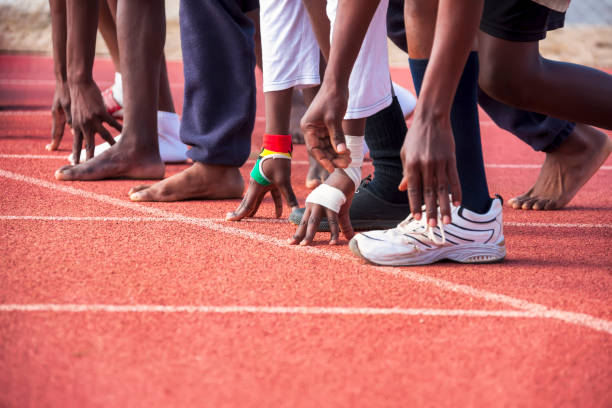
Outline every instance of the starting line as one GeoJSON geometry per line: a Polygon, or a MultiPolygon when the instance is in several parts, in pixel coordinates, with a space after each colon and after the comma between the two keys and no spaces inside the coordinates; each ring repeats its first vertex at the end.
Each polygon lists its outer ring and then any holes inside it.
{"type": "MultiPolygon", "coordinates": [[[[17,215],[0,215],[0,221],[44,221],[89,222],[175,222],[180,221],[173,217],[95,217],[81,216],[77,217],[73,216],[39,216],[17,215]]],[[[558,228],[584,228],[607,229],[612,229],[612,224],[563,223],[540,223],[534,222],[530,223],[505,221],[504,227],[510,226],[511,227],[558,228]]],[[[245,218],[238,222],[270,224],[290,224],[289,220],[282,218],[245,218]]],[[[226,220],[221,218],[201,218],[212,222],[226,222],[226,220]]]]}
{"type": "Polygon", "coordinates": [[[584,313],[573,312],[548,307],[544,305],[514,297],[438,278],[407,268],[379,267],[363,265],[355,258],[349,258],[337,252],[325,249],[309,246],[289,245],[283,240],[268,235],[231,226],[227,223],[215,222],[208,219],[186,216],[159,208],[151,207],[119,199],[114,197],[48,181],[5,170],[0,169],[0,177],[26,183],[69,194],[86,199],[91,199],[118,207],[132,210],[152,217],[172,218],[179,222],[262,243],[276,246],[285,250],[321,257],[331,261],[350,263],[374,271],[418,283],[449,292],[470,296],[478,299],[501,304],[546,318],[553,319],[607,333],[612,335],[612,321],[607,320],[584,313]]]}
{"type": "MultiPolygon", "coordinates": [[[[44,155],[22,154],[0,154],[0,159],[21,159],[60,160],[67,161],[67,153],[62,155],[44,155]]],[[[484,165],[488,168],[513,169],[539,169],[542,164],[499,164],[492,163],[484,165]]],[[[308,165],[308,160],[293,160],[292,165],[308,165]]],[[[599,170],[609,171],[612,170],[612,166],[608,165],[603,165],[599,170]]],[[[247,160],[245,164],[254,164],[256,160],[247,160]]]]}

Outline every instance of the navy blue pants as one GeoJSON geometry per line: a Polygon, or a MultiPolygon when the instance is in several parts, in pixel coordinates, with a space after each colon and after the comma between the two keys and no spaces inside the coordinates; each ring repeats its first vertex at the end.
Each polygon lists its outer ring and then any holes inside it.
{"type": "MultiPolygon", "coordinates": [[[[524,110],[507,105],[492,98],[483,91],[479,90],[478,102],[483,109],[499,127],[513,134],[537,151],[551,152],[555,149],[568,137],[575,127],[575,123],[541,114],[524,110]]],[[[390,0],[387,15],[387,23],[388,37],[401,49],[407,53],[407,46],[403,14],[404,0],[390,0]]]]}
{"type": "Polygon", "coordinates": [[[180,0],[180,24],[185,84],[183,113],[180,132],[181,140],[192,148],[187,151],[188,157],[197,162],[238,167],[244,164],[250,153],[251,134],[254,126],[256,107],[256,92],[254,72],[255,61],[253,35],[254,29],[252,21],[243,13],[253,8],[253,1],[239,0],[180,0]]]}

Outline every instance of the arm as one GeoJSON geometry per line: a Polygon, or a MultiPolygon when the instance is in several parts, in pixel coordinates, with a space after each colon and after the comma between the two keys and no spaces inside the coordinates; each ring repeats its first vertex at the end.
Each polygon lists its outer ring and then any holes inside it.
{"type": "Polygon", "coordinates": [[[67,81],[66,58],[67,29],[66,12],[66,0],[49,0],[51,16],[52,32],[52,38],[54,65],[54,72],[56,80],[56,86],[52,106],[52,116],[53,120],[52,131],[52,141],[45,148],[51,151],[58,149],[62,139],[66,123],[71,124],[70,107],[70,95],[67,81]]]}
{"type": "Polygon", "coordinates": [[[78,164],[84,137],[88,160],[92,157],[95,145],[94,140],[95,134],[98,133],[108,142],[113,145],[114,139],[101,123],[106,122],[121,131],[121,126],[107,113],[99,90],[93,79],[92,72],[95,53],[96,33],[98,21],[98,12],[99,4],[98,0],[67,0],[67,76],[72,104],[72,116],[74,133],[73,154],[74,162],[78,164]]]}
{"type": "Polygon", "coordinates": [[[483,0],[440,0],[437,17],[434,41],[431,55],[412,125],[407,133],[402,152],[404,167],[404,177],[400,185],[400,190],[407,190],[414,219],[421,219],[421,203],[425,203],[429,225],[435,226],[437,222],[437,208],[439,203],[443,223],[450,223],[449,186],[454,205],[459,205],[461,200],[461,190],[455,162],[454,142],[450,120],[450,112],[457,86],[475,37],[482,12],[483,0]]]}
{"type": "Polygon", "coordinates": [[[337,13],[328,63],[321,88],[317,94],[303,118],[301,124],[303,129],[308,150],[317,161],[327,170],[331,173],[337,168],[346,168],[351,160],[346,147],[342,126],[342,120],[346,111],[348,100],[348,84],[351,71],[370,23],[380,0],[365,0],[360,3],[360,7],[355,7],[350,0],[340,0],[337,13]]]}

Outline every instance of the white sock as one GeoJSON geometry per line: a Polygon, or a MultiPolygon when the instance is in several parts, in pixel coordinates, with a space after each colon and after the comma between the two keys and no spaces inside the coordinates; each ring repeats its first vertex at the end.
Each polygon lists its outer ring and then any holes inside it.
{"type": "Polygon", "coordinates": [[[160,154],[164,162],[184,162],[187,158],[186,154],[187,146],[180,141],[180,120],[178,114],[172,112],[158,111],[157,114],[158,139],[159,143],[160,154]]]}
{"type": "Polygon", "coordinates": [[[112,90],[113,96],[118,103],[119,105],[123,106],[123,94],[122,81],[122,77],[121,73],[117,72],[115,72],[115,81],[111,88],[112,90]]]}
{"type": "Polygon", "coordinates": [[[413,111],[416,105],[416,97],[408,90],[397,84],[394,82],[392,83],[394,92],[398,100],[402,110],[403,115],[405,118],[410,115],[413,111]]]}
{"type": "MultiPolygon", "coordinates": [[[[161,158],[165,162],[183,162],[187,160],[186,152],[188,147],[180,141],[180,122],[179,117],[176,113],[160,111],[157,112],[158,126],[158,140],[161,158]]],[[[94,156],[99,155],[111,146],[105,142],[95,147],[94,156]]],[[[82,150],[80,159],[83,163],[86,159],[86,151],[82,150]]],[[[119,141],[121,134],[115,137],[115,141],[119,141]]],[[[71,161],[71,154],[67,159],[71,161]]]]}

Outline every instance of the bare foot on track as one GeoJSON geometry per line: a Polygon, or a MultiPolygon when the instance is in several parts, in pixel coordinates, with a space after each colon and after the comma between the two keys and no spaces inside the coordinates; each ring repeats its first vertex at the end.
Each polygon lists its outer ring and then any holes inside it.
{"type": "Polygon", "coordinates": [[[244,181],[237,167],[213,165],[196,162],[189,168],[151,186],[142,185],[134,187],[128,193],[132,201],[151,201],[162,202],[179,201],[191,199],[221,199],[240,198],[244,190],[244,181]]]}
{"type": "Polygon", "coordinates": [[[539,176],[533,187],[526,193],[518,197],[512,198],[508,202],[514,209],[533,210],[550,210],[559,209],[567,205],[580,189],[595,173],[605,161],[612,151],[612,141],[602,132],[590,126],[582,124],[577,124],[573,132],[563,144],[555,151],[547,154],[539,176]]]}
{"type": "Polygon", "coordinates": [[[85,181],[111,179],[159,179],[163,178],[165,171],[165,167],[158,154],[156,155],[146,154],[126,148],[119,148],[119,142],[98,156],[94,157],[87,161],[76,165],[63,166],[55,172],[56,179],[64,181],[74,181],[78,180],[85,181]]]}

